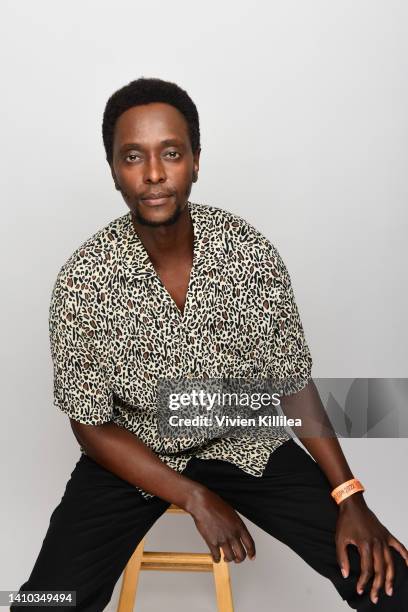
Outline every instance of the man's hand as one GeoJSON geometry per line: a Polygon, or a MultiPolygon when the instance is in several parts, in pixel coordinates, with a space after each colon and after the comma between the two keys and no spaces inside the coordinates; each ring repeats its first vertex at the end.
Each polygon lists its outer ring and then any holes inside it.
{"type": "Polygon", "coordinates": [[[339,513],[336,530],[336,542],[337,558],[345,578],[349,573],[349,561],[347,551],[347,544],[354,544],[359,550],[361,561],[361,573],[356,586],[357,592],[361,595],[370,577],[374,574],[370,595],[371,601],[376,604],[378,600],[378,592],[385,582],[385,592],[391,597],[394,577],[394,565],[390,547],[392,547],[399,552],[408,565],[408,552],[404,545],[395,538],[377,518],[373,512],[368,508],[362,495],[355,493],[339,504],[339,513]]]}
{"type": "Polygon", "coordinates": [[[234,561],[240,564],[246,557],[247,553],[251,560],[255,560],[255,544],[246,526],[235,510],[218,495],[209,489],[203,487],[196,490],[185,509],[191,514],[198,530],[206,542],[211,552],[214,562],[218,563],[220,559],[220,546],[223,550],[225,561],[234,561]]]}
{"type": "MultiPolygon", "coordinates": [[[[376,603],[378,599],[378,591],[385,581],[385,590],[388,595],[392,595],[392,587],[394,576],[394,565],[390,547],[396,549],[408,564],[408,550],[380,522],[366,504],[361,492],[351,495],[340,503],[336,531],[336,542],[337,558],[340,566],[345,572],[345,577],[349,576],[349,561],[346,548],[348,544],[353,544],[358,548],[361,559],[361,573],[356,586],[357,592],[361,594],[370,577],[374,574],[370,597],[372,602],[376,603]]],[[[302,416],[302,426],[299,432],[299,439],[325,474],[332,490],[348,480],[356,477],[349,467],[332,426],[325,410],[314,382],[311,379],[301,391],[281,398],[282,409],[287,417],[302,416]],[[317,426],[324,431],[324,435],[316,437],[317,426]]]]}

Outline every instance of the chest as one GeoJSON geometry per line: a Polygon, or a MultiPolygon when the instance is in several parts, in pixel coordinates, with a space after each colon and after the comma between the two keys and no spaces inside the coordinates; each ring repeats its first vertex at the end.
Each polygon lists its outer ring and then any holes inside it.
{"type": "Polygon", "coordinates": [[[192,262],[187,261],[174,265],[163,267],[157,267],[156,272],[164,291],[168,294],[181,314],[183,316],[192,268],[192,262]]]}
{"type": "Polygon", "coordinates": [[[109,296],[109,303],[104,303],[106,326],[104,341],[105,368],[111,385],[116,394],[132,404],[153,401],[155,384],[158,377],[190,376],[194,377],[247,376],[259,374],[267,357],[264,347],[270,333],[271,322],[263,308],[262,282],[250,275],[237,277],[232,270],[224,269],[221,274],[191,274],[187,265],[177,273],[164,272],[148,279],[139,279],[132,283],[119,282],[109,296]]]}

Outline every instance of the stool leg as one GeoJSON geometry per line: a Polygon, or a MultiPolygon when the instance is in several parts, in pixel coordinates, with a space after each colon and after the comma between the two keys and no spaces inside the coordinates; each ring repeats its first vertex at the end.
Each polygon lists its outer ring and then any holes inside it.
{"type": "Polygon", "coordinates": [[[221,555],[221,559],[218,564],[213,562],[213,570],[215,583],[217,602],[218,612],[234,612],[229,569],[228,564],[221,555]]]}
{"type": "Polygon", "coordinates": [[[145,537],[140,542],[126,565],[123,576],[117,612],[133,612],[134,609],[136,593],[140,571],[145,542],[145,537]]]}

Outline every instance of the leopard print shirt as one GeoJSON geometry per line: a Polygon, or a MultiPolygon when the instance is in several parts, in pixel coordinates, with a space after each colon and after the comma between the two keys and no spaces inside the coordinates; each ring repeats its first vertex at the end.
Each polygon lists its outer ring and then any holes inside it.
{"type": "MultiPolygon", "coordinates": [[[[181,472],[192,457],[226,460],[254,476],[261,476],[271,453],[291,437],[284,428],[275,428],[276,436],[265,439],[221,436],[202,444],[186,441],[162,439],[158,432],[155,404],[156,385],[159,377],[261,377],[287,378],[294,375],[301,376],[305,386],[311,377],[312,359],[305,337],[288,271],[276,247],[258,230],[238,215],[218,207],[187,201],[194,232],[193,262],[183,315],[161,281],[132,223],[130,211],[112,221],[93,235],[74,251],[59,271],[52,292],[49,313],[49,330],[54,379],[54,405],[75,420],[85,424],[98,425],[111,421],[135,434],[170,467],[181,472]]],[[[151,493],[136,487],[145,499],[154,498],[151,493]]]]}

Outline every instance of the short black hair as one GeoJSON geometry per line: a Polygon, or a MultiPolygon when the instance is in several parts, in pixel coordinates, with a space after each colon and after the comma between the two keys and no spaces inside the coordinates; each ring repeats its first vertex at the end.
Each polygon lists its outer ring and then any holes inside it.
{"type": "Polygon", "coordinates": [[[107,161],[111,166],[113,159],[113,138],[116,121],[123,112],[134,106],[156,102],[163,102],[171,105],[178,109],[184,116],[187,122],[192,151],[195,153],[200,147],[200,139],[199,116],[196,106],[186,91],[175,83],[156,78],[149,78],[141,77],[130,82],[112,94],[106,104],[103,116],[102,132],[107,161]]]}

